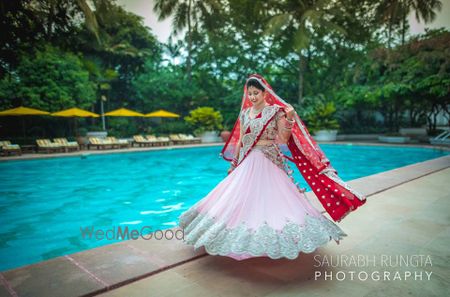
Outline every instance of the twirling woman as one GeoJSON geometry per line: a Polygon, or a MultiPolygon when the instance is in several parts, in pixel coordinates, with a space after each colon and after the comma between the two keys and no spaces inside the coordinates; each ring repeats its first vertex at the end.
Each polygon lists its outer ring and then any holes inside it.
{"type": "Polygon", "coordinates": [[[207,254],[227,256],[239,260],[262,256],[274,259],[283,258],[295,259],[300,252],[309,253],[333,239],[338,243],[347,234],[338,226],[310,204],[304,192],[295,182],[287,160],[293,162],[333,220],[338,222],[349,213],[365,203],[366,197],[356,192],[340,179],[321,149],[316,143],[293,108],[277,95],[263,77],[257,74],[251,74],[245,84],[240,113],[229,138],[222,150],[222,156],[231,163],[228,174],[212,191],[179,216],[179,226],[184,229],[185,242],[197,248],[204,246],[207,254]],[[287,146],[291,156],[284,154],[280,148],[283,144],[287,146]]]}

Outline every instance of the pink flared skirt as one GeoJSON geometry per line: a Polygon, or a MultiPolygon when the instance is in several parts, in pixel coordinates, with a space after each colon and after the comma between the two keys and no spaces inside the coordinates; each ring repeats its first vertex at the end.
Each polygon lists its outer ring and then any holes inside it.
{"type": "Polygon", "coordinates": [[[288,175],[265,156],[263,152],[255,147],[239,166],[227,176],[206,196],[180,215],[179,220],[179,226],[184,229],[184,242],[191,245],[196,249],[204,245],[207,254],[227,256],[239,260],[255,257],[269,257],[273,259],[285,258],[292,259],[296,258],[300,252],[309,253],[333,239],[338,243],[346,235],[343,230],[310,204],[304,193],[300,191],[288,175]]]}

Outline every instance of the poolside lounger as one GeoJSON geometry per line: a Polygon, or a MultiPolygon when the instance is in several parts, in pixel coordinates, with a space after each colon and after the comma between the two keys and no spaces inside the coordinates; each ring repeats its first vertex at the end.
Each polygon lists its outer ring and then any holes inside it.
{"type": "Polygon", "coordinates": [[[151,142],[155,145],[159,145],[159,142],[156,136],[154,135],[145,135],[145,139],[149,141],[150,142],[151,142]]]}
{"type": "Polygon", "coordinates": [[[191,144],[192,142],[191,140],[187,138],[187,135],[180,133],[178,134],[177,134],[179,139],[183,142],[180,143],[185,144],[191,144]]]}
{"type": "Polygon", "coordinates": [[[146,139],[152,142],[153,144],[153,146],[165,146],[170,144],[170,142],[169,138],[165,137],[157,137],[154,135],[146,135],[146,139]]]}
{"type": "Polygon", "coordinates": [[[146,135],[145,134],[144,139],[150,142],[152,146],[159,146],[160,144],[160,143],[157,139],[155,135],[146,135]]]}
{"type": "Polygon", "coordinates": [[[70,141],[70,142],[65,138],[55,138],[53,139],[54,143],[60,144],[65,150],[67,152],[69,152],[71,150],[78,151],[80,148],[77,141],[74,142],[70,141]]]}
{"type": "Polygon", "coordinates": [[[64,152],[65,150],[65,148],[60,144],[52,142],[48,139],[36,139],[38,153],[41,152],[49,153],[58,152],[64,152]]]}
{"type": "Polygon", "coordinates": [[[134,135],[133,138],[133,145],[136,144],[140,147],[143,146],[152,146],[153,143],[150,141],[146,139],[141,135],[134,135]]]}
{"type": "Polygon", "coordinates": [[[170,134],[169,136],[170,142],[171,140],[173,144],[176,145],[180,144],[184,144],[185,142],[184,140],[180,138],[178,134],[170,134]]]}
{"type": "Polygon", "coordinates": [[[112,137],[107,137],[107,141],[108,139],[111,143],[119,148],[125,147],[126,148],[130,147],[129,146],[129,144],[127,140],[123,139],[116,139],[116,137],[114,137],[110,136],[112,137]]]}
{"type": "Polygon", "coordinates": [[[179,141],[180,139],[180,144],[188,144],[191,142],[187,139],[186,139],[185,135],[180,133],[178,134],[177,134],[179,141]]]}
{"type": "Polygon", "coordinates": [[[11,144],[11,142],[9,141],[0,141],[0,149],[1,155],[6,156],[12,154],[16,154],[21,155],[22,153],[20,146],[17,144],[11,144]]]}
{"type": "Polygon", "coordinates": [[[163,145],[168,146],[171,144],[170,138],[166,136],[160,136],[156,138],[158,139],[158,140],[162,142],[163,145]]]}
{"type": "Polygon", "coordinates": [[[194,137],[193,135],[189,134],[187,136],[189,140],[190,138],[192,142],[195,143],[201,143],[201,138],[199,137],[194,137]]]}
{"type": "Polygon", "coordinates": [[[161,141],[161,143],[165,146],[169,146],[170,144],[170,138],[166,136],[160,136],[156,138],[160,141],[161,141]]]}
{"type": "Polygon", "coordinates": [[[113,148],[116,146],[110,140],[102,139],[101,139],[97,137],[89,137],[89,141],[88,148],[91,149],[91,147],[96,147],[96,149],[102,149],[113,148]]]}
{"type": "Polygon", "coordinates": [[[194,135],[188,134],[190,135],[183,134],[179,134],[179,137],[184,140],[185,140],[189,143],[201,143],[201,138],[197,137],[192,136],[194,135]]]}

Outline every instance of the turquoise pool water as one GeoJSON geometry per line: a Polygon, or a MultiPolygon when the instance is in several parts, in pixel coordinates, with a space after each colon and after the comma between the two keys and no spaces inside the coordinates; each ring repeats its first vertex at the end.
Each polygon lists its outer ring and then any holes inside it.
{"type": "MultiPolygon", "coordinates": [[[[0,162],[0,220],[1,225],[0,238],[0,272],[5,270],[111,243],[118,240],[99,240],[82,238],[80,228],[90,227],[105,230],[120,226],[138,229],[144,226],[151,226],[153,231],[176,227],[178,215],[207,194],[219,182],[227,175],[228,163],[219,157],[221,146],[177,149],[141,152],[95,155],[34,160],[0,162]]],[[[320,145],[344,181],[369,175],[414,163],[443,156],[450,153],[431,149],[378,146],[320,145]]],[[[310,189],[296,170],[294,176],[301,186],[310,189]]]]}

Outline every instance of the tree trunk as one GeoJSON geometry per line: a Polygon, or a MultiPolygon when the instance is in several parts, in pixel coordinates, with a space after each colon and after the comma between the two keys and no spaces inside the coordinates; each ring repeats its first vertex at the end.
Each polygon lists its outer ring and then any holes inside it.
{"type": "Polygon", "coordinates": [[[305,58],[300,52],[299,54],[299,69],[298,84],[299,82],[298,89],[298,105],[301,106],[303,105],[303,98],[304,84],[304,80],[305,62],[305,58]]]}
{"type": "Polygon", "coordinates": [[[427,119],[428,131],[428,132],[432,132],[433,131],[432,126],[431,113],[432,112],[426,114],[427,119]]]}
{"type": "Polygon", "coordinates": [[[414,112],[412,107],[410,107],[409,110],[409,117],[410,127],[413,127],[414,125],[415,120],[414,119],[414,112]]]}
{"type": "Polygon", "coordinates": [[[439,113],[439,109],[436,105],[436,112],[434,112],[433,117],[433,130],[436,130],[437,124],[437,116],[439,113]]]}
{"type": "Polygon", "coordinates": [[[187,58],[186,69],[188,77],[188,82],[190,83],[192,79],[191,74],[191,59],[192,41],[192,37],[191,18],[191,0],[189,0],[188,9],[188,54],[187,58]]]}
{"type": "Polygon", "coordinates": [[[393,16],[391,11],[390,15],[388,27],[388,47],[390,50],[391,46],[391,40],[392,32],[392,28],[393,16]]]}
{"type": "Polygon", "coordinates": [[[402,47],[405,43],[406,28],[407,24],[407,17],[405,9],[407,8],[403,7],[401,8],[402,10],[402,47]]]}

